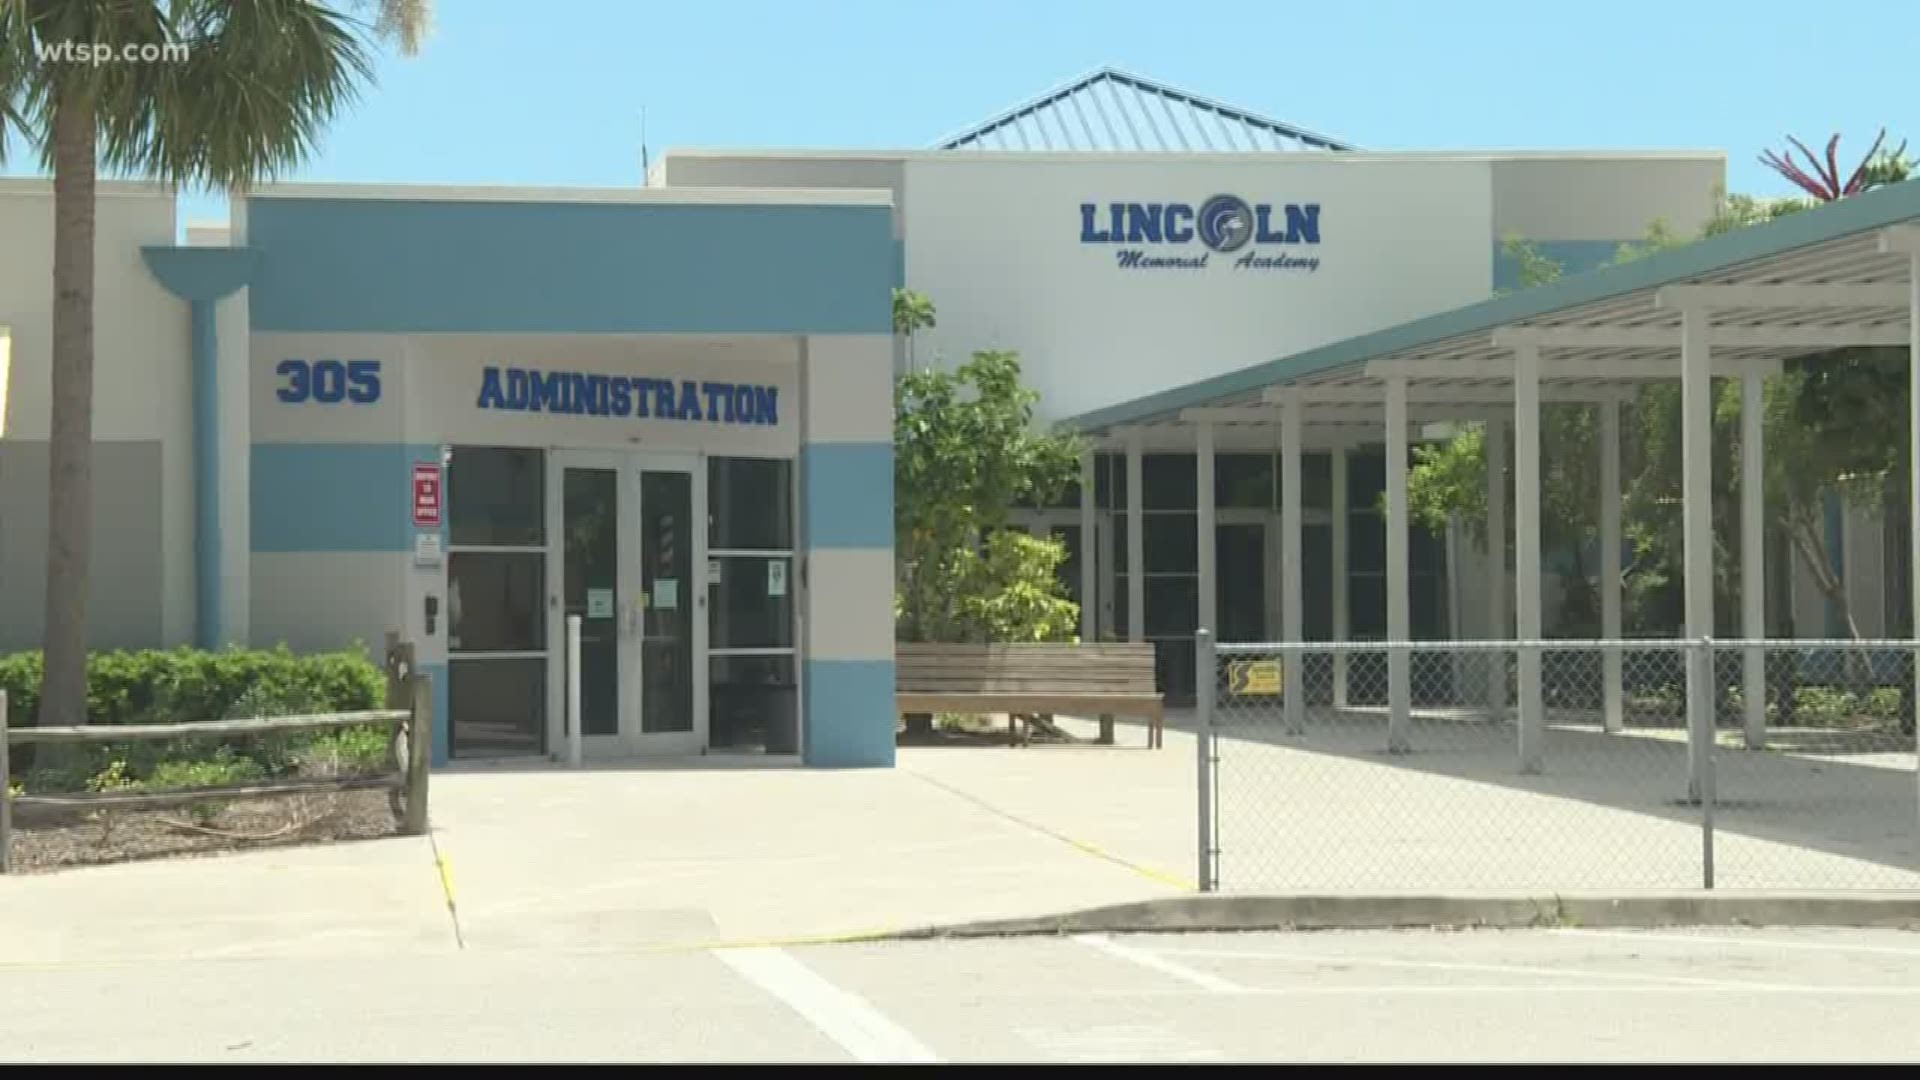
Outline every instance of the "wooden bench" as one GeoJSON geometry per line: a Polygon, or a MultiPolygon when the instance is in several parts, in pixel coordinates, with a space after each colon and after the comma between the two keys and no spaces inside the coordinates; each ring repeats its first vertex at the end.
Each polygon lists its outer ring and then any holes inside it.
{"type": "Polygon", "coordinates": [[[1100,717],[1102,743],[1112,743],[1114,715],[1141,716],[1149,720],[1148,747],[1157,748],[1163,744],[1163,698],[1156,686],[1154,646],[1150,643],[1036,644],[973,644],[903,643],[896,645],[896,704],[899,715],[948,712],[1009,715],[1009,737],[1015,741],[1015,723],[1026,717],[1062,714],[1100,717]]]}

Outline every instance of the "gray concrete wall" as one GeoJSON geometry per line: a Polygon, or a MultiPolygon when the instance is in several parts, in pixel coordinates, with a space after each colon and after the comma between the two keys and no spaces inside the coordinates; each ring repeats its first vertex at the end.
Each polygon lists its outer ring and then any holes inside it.
{"type": "MultiPolygon", "coordinates": [[[[94,455],[94,525],[88,622],[90,642],[99,649],[163,646],[163,513],[165,489],[161,445],[155,440],[96,443],[94,455]]],[[[0,652],[39,648],[43,628],[48,482],[48,445],[45,441],[0,440],[0,652]]]]}

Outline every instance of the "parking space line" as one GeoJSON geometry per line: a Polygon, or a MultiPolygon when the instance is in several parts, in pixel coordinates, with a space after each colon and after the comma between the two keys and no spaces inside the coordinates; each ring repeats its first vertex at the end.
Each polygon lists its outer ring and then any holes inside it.
{"type": "Polygon", "coordinates": [[[1241,993],[1244,988],[1229,980],[1168,959],[1158,953],[1122,944],[1104,935],[1077,935],[1075,940],[1094,949],[1159,973],[1167,975],[1213,993],[1241,993]]]}
{"type": "Polygon", "coordinates": [[[1749,946],[1794,951],[1809,951],[1909,957],[1920,956],[1920,948],[1909,949],[1830,942],[1809,942],[1785,941],[1763,938],[1744,938],[1665,933],[1592,930],[1566,928],[1549,931],[1558,936],[1583,937],[1669,945],[1710,947],[1749,946]]]}
{"type": "Polygon", "coordinates": [[[1604,971],[1573,967],[1552,967],[1444,961],[1427,961],[1366,957],[1317,955],[1272,951],[1243,951],[1170,948],[1160,951],[1165,955],[1227,959],[1283,961],[1297,963],[1335,964],[1409,970],[1536,976],[1543,978],[1573,977],[1644,984],[1734,990],[1779,990],[1785,987],[1739,980],[1702,979],[1683,976],[1604,971]]]}
{"type": "Polygon", "coordinates": [[[784,1003],[861,1063],[939,1063],[940,1057],[862,997],[839,988],[782,950],[771,946],[713,950],[713,955],[754,985],[784,1003]]]}

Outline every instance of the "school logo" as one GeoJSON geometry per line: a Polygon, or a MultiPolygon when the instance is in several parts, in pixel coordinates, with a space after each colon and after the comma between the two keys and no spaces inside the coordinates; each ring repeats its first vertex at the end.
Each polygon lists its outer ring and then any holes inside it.
{"type": "Polygon", "coordinates": [[[1202,205],[1197,216],[1197,229],[1200,241],[1213,250],[1225,254],[1243,247],[1254,235],[1254,211],[1245,201],[1233,195],[1215,195],[1202,205]]]}
{"type": "Polygon", "coordinates": [[[1184,202],[1119,202],[1079,204],[1080,242],[1084,245],[1113,245],[1118,269],[1208,271],[1213,255],[1237,255],[1228,266],[1236,270],[1287,270],[1311,273],[1320,269],[1321,204],[1254,202],[1224,192],[1209,197],[1197,206],[1184,202]]]}

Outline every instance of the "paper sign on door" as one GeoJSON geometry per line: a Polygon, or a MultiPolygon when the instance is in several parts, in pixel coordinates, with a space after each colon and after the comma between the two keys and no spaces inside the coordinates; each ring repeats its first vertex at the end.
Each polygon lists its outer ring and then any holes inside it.
{"type": "Polygon", "coordinates": [[[654,606],[660,609],[667,610],[677,609],[678,579],[662,578],[654,581],[653,600],[654,606]]]}
{"type": "Polygon", "coordinates": [[[614,617],[614,591],[610,589],[590,589],[586,590],[586,617],[598,619],[614,617]]]}
{"type": "Polygon", "coordinates": [[[768,561],[767,568],[767,592],[770,597],[780,597],[786,595],[787,589],[787,564],[782,560],[777,560],[768,561]]]}

